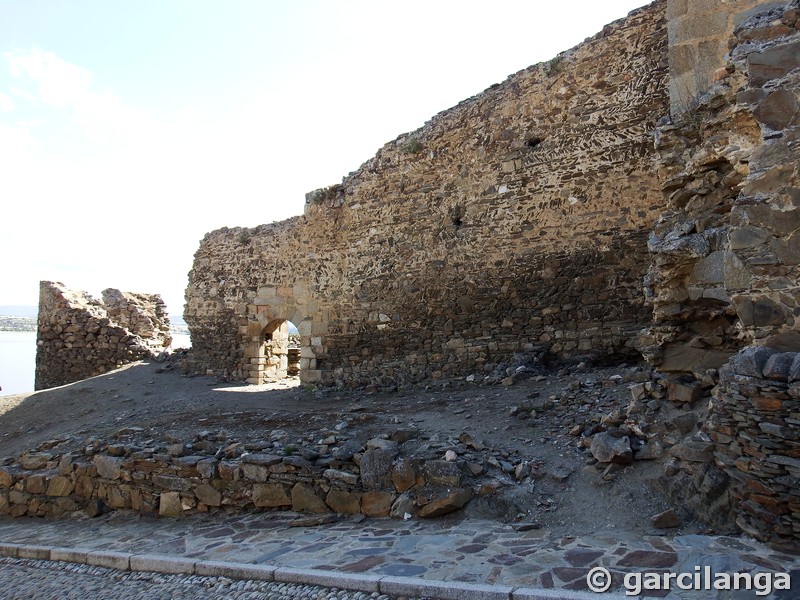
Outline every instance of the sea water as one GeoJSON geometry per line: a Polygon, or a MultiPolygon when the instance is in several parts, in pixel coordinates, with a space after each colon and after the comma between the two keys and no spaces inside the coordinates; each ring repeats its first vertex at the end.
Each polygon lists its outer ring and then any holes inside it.
{"type": "MultiPolygon", "coordinates": [[[[36,332],[16,332],[0,331],[0,391],[0,395],[34,392],[36,344],[36,332]]],[[[190,347],[189,335],[173,334],[173,348],[190,347]]]]}
{"type": "Polygon", "coordinates": [[[33,391],[35,374],[36,336],[36,332],[18,332],[0,331],[0,384],[1,390],[0,395],[15,394],[33,391]]]}

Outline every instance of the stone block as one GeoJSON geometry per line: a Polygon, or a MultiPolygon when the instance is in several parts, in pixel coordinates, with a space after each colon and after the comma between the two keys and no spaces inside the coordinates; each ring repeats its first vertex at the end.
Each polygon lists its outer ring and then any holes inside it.
{"type": "Polygon", "coordinates": [[[633,453],[628,436],[615,437],[604,431],[593,436],[590,447],[590,452],[599,462],[608,463],[627,464],[633,462],[633,453]]]}
{"type": "MultiPolygon", "coordinates": [[[[387,576],[381,578],[379,584],[379,593],[394,597],[423,598],[436,598],[442,600],[509,600],[516,588],[502,585],[479,584],[454,581],[443,581],[427,580],[416,577],[407,577],[387,576]]],[[[548,590],[536,590],[534,596],[520,596],[521,600],[564,600],[578,598],[575,592],[565,593],[562,597],[558,591],[548,590]]]]}
{"type": "Polygon", "coordinates": [[[358,591],[371,594],[377,594],[379,578],[372,574],[363,574],[344,573],[326,570],[301,569],[286,567],[277,567],[273,573],[274,581],[285,583],[293,583],[305,585],[310,585],[354,591],[358,591]]]}
{"type": "Polygon", "coordinates": [[[74,485],[70,479],[62,476],[55,476],[50,480],[46,494],[52,497],[58,497],[69,496],[72,492],[74,488],[74,485]]]}
{"type": "Polygon", "coordinates": [[[210,485],[205,483],[195,487],[195,494],[198,500],[199,501],[208,506],[212,506],[216,507],[221,505],[222,496],[220,492],[210,485]]]}
{"type": "Polygon", "coordinates": [[[47,486],[47,476],[44,474],[34,474],[28,476],[25,480],[25,491],[32,494],[40,494],[45,493],[47,486]]]}
{"type": "Polygon", "coordinates": [[[438,460],[430,460],[425,463],[424,471],[426,480],[430,485],[448,487],[459,487],[461,484],[461,471],[457,463],[448,461],[438,460]]]}
{"type": "Polygon", "coordinates": [[[72,548],[52,548],[50,552],[50,560],[55,561],[68,562],[78,564],[86,564],[89,555],[89,551],[72,548]]]}
{"type": "Polygon", "coordinates": [[[755,52],[748,55],[748,67],[749,83],[751,87],[760,87],[765,83],[773,79],[781,78],[792,70],[798,67],[798,56],[800,56],[800,42],[794,42],[777,45],[760,52],[755,52]]]}
{"type": "Polygon", "coordinates": [[[431,518],[441,516],[462,508],[472,497],[473,493],[471,488],[459,488],[448,492],[445,496],[436,498],[431,501],[420,508],[417,514],[421,518],[431,518]]]}
{"type": "Polygon", "coordinates": [[[391,480],[395,490],[402,493],[413,487],[416,483],[417,475],[412,463],[409,459],[401,458],[395,463],[391,473],[391,480]]]}
{"type": "Polygon", "coordinates": [[[252,496],[253,500],[255,506],[261,508],[275,508],[292,506],[292,501],[284,485],[276,483],[267,483],[265,484],[254,484],[252,496]]]}
{"type": "Polygon", "coordinates": [[[362,457],[360,467],[362,484],[365,489],[382,489],[391,487],[391,475],[393,468],[393,464],[395,453],[390,450],[383,448],[369,448],[362,457]]]}
{"type": "Polygon", "coordinates": [[[132,555],[128,553],[109,551],[92,551],[87,553],[86,562],[87,565],[97,566],[107,568],[121,570],[130,570],[130,560],[132,555]]]}
{"type": "Polygon", "coordinates": [[[335,513],[348,515],[361,513],[361,493],[335,489],[331,489],[328,493],[325,500],[327,504],[335,513]]]}
{"type": "Polygon", "coordinates": [[[171,574],[193,574],[196,560],[169,555],[145,554],[147,555],[132,555],[130,558],[130,570],[171,574]]]}
{"type": "Polygon", "coordinates": [[[181,493],[172,491],[174,492],[164,492],[159,495],[159,513],[161,516],[174,517],[178,517],[183,515],[183,509],[180,494],[181,493]]]}
{"type": "Polygon", "coordinates": [[[791,373],[793,364],[800,354],[792,352],[787,352],[783,353],[776,353],[769,356],[762,370],[763,377],[766,379],[784,382],[788,381],[791,373]]]}
{"type": "Polygon", "coordinates": [[[199,576],[216,577],[225,577],[238,580],[267,581],[273,581],[276,567],[268,565],[246,564],[218,561],[197,561],[194,566],[194,573],[199,576]]]}
{"type": "Polygon", "coordinates": [[[363,494],[361,498],[361,512],[365,515],[371,517],[386,517],[390,515],[392,505],[395,499],[395,494],[390,492],[378,491],[368,491],[363,494]]]}
{"type": "MultiPolygon", "coordinates": [[[[756,119],[762,124],[773,130],[781,130],[787,127],[795,125],[800,121],[800,107],[794,94],[787,89],[781,88],[771,93],[763,100],[759,104],[753,114],[756,119]]],[[[795,62],[800,64],[800,59],[795,62]]]]}
{"type": "Polygon", "coordinates": [[[93,464],[96,469],[99,476],[105,479],[115,480],[120,478],[121,470],[121,459],[104,455],[96,455],[93,459],[93,464]]]}
{"type": "Polygon", "coordinates": [[[25,452],[20,457],[19,464],[22,469],[31,470],[38,470],[47,467],[48,462],[52,459],[52,454],[41,452],[25,452]]]}
{"type": "Polygon", "coordinates": [[[316,514],[331,512],[325,503],[317,494],[313,486],[303,483],[296,483],[291,489],[292,510],[296,512],[306,512],[316,514]]]}
{"type": "Polygon", "coordinates": [[[759,346],[751,346],[742,350],[731,358],[729,362],[730,368],[737,374],[751,377],[762,378],[763,374],[763,369],[766,364],[769,357],[777,352],[770,348],[759,346]]]}
{"type": "Polygon", "coordinates": [[[17,557],[21,559],[51,560],[50,559],[51,546],[47,546],[23,544],[18,547],[17,552],[17,557]]]}

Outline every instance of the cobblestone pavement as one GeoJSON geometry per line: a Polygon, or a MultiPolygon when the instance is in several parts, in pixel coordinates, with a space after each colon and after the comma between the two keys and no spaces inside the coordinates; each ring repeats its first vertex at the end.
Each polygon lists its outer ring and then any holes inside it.
{"type": "Polygon", "coordinates": [[[102,567],[39,560],[4,558],[0,557],[0,578],[2,585],[0,596],[6,600],[28,600],[32,598],[59,600],[135,600],[139,599],[154,600],[292,600],[297,599],[320,600],[400,600],[393,597],[376,593],[353,592],[316,586],[255,581],[240,581],[222,577],[211,577],[119,571],[102,567]]]}
{"type": "Polygon", "coordinates": [[[144,554],[159,554],[196,559],[270,565],[375,576],[408,576],[435,580],[516,586],[544,589],[587,590],[586,576],[593,567],[606,567],[614,577],[611,590],[623,591],[624,574],[652,571],[692,574],[708,565],[713,573],[762,572],[790,572],[793,589],[757,596],[754,589],[747,592],[673,590],[649,595],[672,599],[739,600],[762,598],[785,600],[800,598],[800,558],[778,552],[747,538],[695,535],[649,535],[611,530],[602,534],[575,536],[556,536],[544,530],[517,531],[509,525],[489,521],[442,519],[433,521],[369,519],[359,522],[348,519],[313,527],[291,527],[290,522],[298,516],[284,511],[225,516],[200,515],[174,520],[114,512],[96,519],[72,519],[52,520],[0,518],[0,543],[28,544],[144,554]]]}

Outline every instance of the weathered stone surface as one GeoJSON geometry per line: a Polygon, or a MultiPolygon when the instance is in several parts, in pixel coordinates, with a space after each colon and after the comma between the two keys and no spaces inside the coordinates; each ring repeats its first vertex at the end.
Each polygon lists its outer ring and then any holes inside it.
{"type": "Polygon", "coordinates": [[[699,382],[688,382],[677,379],[670,379],[667,386],[667,395],[669,400],[678,403],[692,403],[699,399],[702,391],[701,386],[699,382]]]}
{"type": "Polygon", "coordinates": [[[105,479],[114,480],[119,479],[121,472],[121,460],[118,458],[112,457],[105,455],[96,455],[93,459],[93,463],[99,476],[105,479]]]}
{"type": "Polygon", "coordinates": [[[154,485],[163,489],[175,491],[190,492],[192,488],[191,483],[185,479],[177,476],[161,474],[154,474],[151,479],[154,485]]]}
{"type": "Polygon", "coordinates": [[[782,77],[797,66],[798,58],[800,54],[800,41],[795,41],[790,43],[777,45],[760,52],[751,53],[748,57],[748,64],[749,82],[751,86],[758,87],[771,80],[782,77]]]}
{"type": "Polygon", "coordinates": [[[417,512],[417,508],[414,499],[410,493],[403,493],[393,503],[390,511],[390,515],[392,518],[405,520],[414,516],[417,512]]]}
{"type": "Polygon", "coordinates": [[[630,354],[629,333],[645,327],[649,314],[638,288],[647,265],[644,238],[665,203],[652,169],[653,146],[647,133],[668,110],[665,3],[655,3],[616,23],[550,64],[532,67],[438,115],[419,130],[386,144],[373,158],[339,184],[308,194],[304,216],[251,229],[221,229],[204,236],[190,275],[185,316],[193,335],[192,354],[195,368],[257,383],[267,379],[274,360],[275,328],[288,319],[298,324],[301,339],[300,378],[307,383],[381,385],[482,373],[540,347],[563,359],[593,352],[604,355],[630,354]],[[597,62],[599,54],[624,65],[625,78],[597,62]],[[292,265],[265,272],[264,264],[292,265]]]}
{"type": "Polygon", "coordinates": [[[303,483],[297,483],[292,488],[291,492],[292,510],[297,512],[322,513],[331,512],[326,504],[316,493],[313,486],[303,483]]]}
{"type": "Polygon", "coordinates": [[[395,489],[401,493],[416,485],[416,473],[414,467],[409,459],[400,459],[395,463],[391,473],[391,479],[395,489]]]}
{"type": "Polygon", "coordinates": [[[616,437],[604,432],[595,435],[592,439],[590,450],[591,454],[600,462],[609,463],[627,464],[633,462],[633,453],[628,436],[616,437]]]}
{"type": "Polygon", "coordinates": [[[351,492],[345,490],[331,489],[328,493],[325,500],[328,506],[334,511],[340,514],[359,514],[361,510],[361,493],[351,492]]]}
{"type": "Polygon", "coordinates": [[[762,377],[764,367],[768,359],[777,352],[771,348],[763,347],[747,347],[731,358],[730,363],[731,369],[738,374],[758,378],[762,377]]]}
{"type": "Polygon", "coordinates": [[[269,473],[268,467],[258,464],[248,464],[241,464],[241,471],[245,478],[254,481],[263,482],[267,481],[269,473]]]}
{"type": "Polygon", "coordinates": [[[713,457],[713,444],[704,442],[692,441],[678,444],[669,449],[669,453],[679,459],[694,462],[709,462],[713,457]]]}
{"type": "Polygon", "coordinates": [[[62,283],[42,281],[40,285],[35,389],[39,390],[69,383],[104,373],[126,363],[156,355],[170,345],[169,324],[165,305],[160,296],[127,292],[111,289],[104,290],[102,303],[84,292],[67,289],[62,283]]]}
{"type": "Polygon", "coordinates": [[[13,484],[15,482],[15,478],[9,469],[5,467],[0,466],[0,488],[10,488],[13,484]]]}
{"type": "Polygon", "coordinates": [[[48,453],[40,453],[32,452],[30,453],[24,453],[20,458],[19,464],[21,468],[28,470],[35,470],[45,468],[50,460],[52,459],[52,454],[48,453]]]}
{"type": "Polygon", "coordinates": [[[183,509],[179,492],[162,492],[159,497],[159,512],[160,516],[175,517],[183,516],[183,509]]]}
{"type": "Polygon", "coordinates": [[[361,498],[361,512],[365,515],[371,517],[385,517],[390,515],[391,508],[396,496],[394,493],[381,491],[368,491],[363,494],[361,498]]]}
{"type": "Polygon", "coordinates": [[[53,497],[58,497],[69,496],[72,492],[74,488],[74,485],[70,479],[62,476],[56,476],[51,478],[46,492],[47,495],[53,497]]]}
{"type": "Polygon", "coordinates": [[[383,448],[371,448],[366,451],[362,457],[360,466],[362,483],[363,487],[367,489],[381,489],[391,487],[391,475],[393,470],[394,452],[383,448]]]}
{"type": "Polygon", "coordinates": [[[789,379],[793,364],[799,355],[793,352],[788,353],[777,353],[769,356],[762,370],[763,377],[770,380],[781,381],[785,382],[789,379]]]}
{"type": "Polygon", "coordinates": [[[39,494],[44,493],[47,488],[47,476],[43,474],[37,474],[27,477],[25,484],[25,490],[30,493],[35,494],[39,494]]]}
{"type": "Polygon", "coordinates": [[[221,504],[222,496],[220,492],[209,484],[201,484],[195,488],[195,494],[200,502],[208,506],[220,506],[221,504]]]}
{"type": "Polygon", "coordinates": [[[284,457],[269,454],[257,453],[243,454],[240,461],[245,465],[251,464],[252,465],[259,465],[267,467],[281,463],[284,459],[284,457]]]}
{"type": "MultiPolygon", "coordinates": [[[[252,497],[254,505],[258,507],[272,508],[292,506],[292,500],[287,492],[287,488],[284,485],[275,483],[268,483],[264,484],[255,484],[253,487],[253,493],[252,497]]],[[[301,496],[298,492],[298,502],[301,496]]]]}
{"type": "Polygon", "coordinates": [[[675,528],[681,526],[681,521],[673,509],[669,509],[652,517],[651,522],[653,526],[660,529],[675,528]]]}
{"type": "Polygon", "coordinates": [[[425,476],[428,483],[432,485],[447,487],[459,487],[461,484],[461,472],[457,463],[439,460],[430,460],[425,463],[425,476]]]}
{"type": "Polygon", "coordinates": [[[800,107],[794,94],[786,89],[778,89],[767,96],[767,98],[760,102],[754,113],[755,118],[764,125],[774,130],[780,130],[792,125],[798,124],[800,116],[800,107]]]}
{"type": "Polygon", "coordinates": [[[417,514],[421,518],[430,518],[439,516],[450,513],[463,507],[472,497],[473,493],[471,488],[460,488],[450,492],[446,496],[432,500],[427,504],[419,509],[417,514]]]}

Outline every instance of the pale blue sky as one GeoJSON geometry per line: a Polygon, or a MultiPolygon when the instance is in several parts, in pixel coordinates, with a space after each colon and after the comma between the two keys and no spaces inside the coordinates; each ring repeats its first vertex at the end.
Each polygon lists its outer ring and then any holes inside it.
{"type": "Polygon", "coordinates": [[[638,0],[487,1],[449,0],[360,1],[148,0],[0,0],[0,253],[3,265],[0,304],[36,304],[39,279],[51,279],[95,293],[106,287],[162,293],[171,313],[182,313],[183,291],[197,244],[206,232],[223,226],[254,226],[302,213],[305,192],[335,183],[369,159],[382,144],[418,127],[435,114],[530,65],[553,57],[645,2],[638,0]]]}

